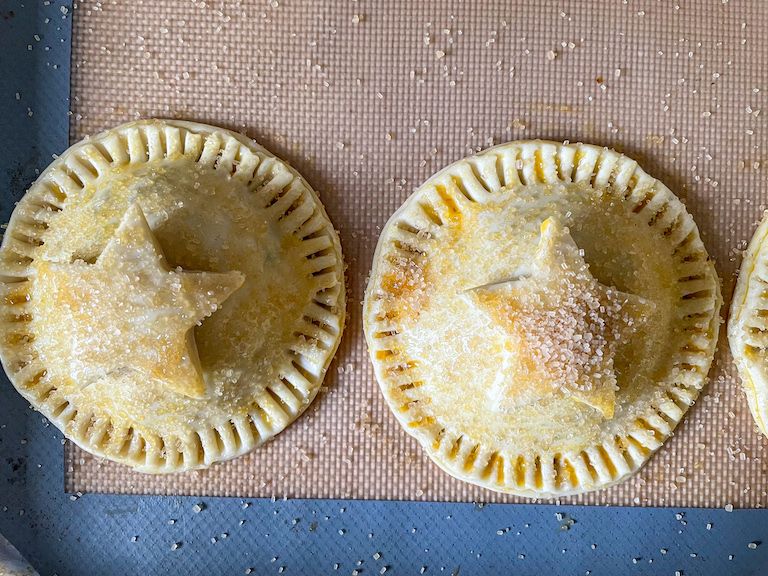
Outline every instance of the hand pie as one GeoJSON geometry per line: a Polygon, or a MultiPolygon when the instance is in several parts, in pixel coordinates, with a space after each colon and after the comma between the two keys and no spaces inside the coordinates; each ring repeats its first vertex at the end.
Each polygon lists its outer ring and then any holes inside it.
{"type": "Polygon", "coordinates": [[[704,386],[717,339],[721,300],[717,278],[694,223],[679,200],[662,184],[644,173],[634,161],[612,151],[588,145],[564,145],[539,141],[504,144],[449,166],[424,183],[392,217],[381,234],[366,295],[364,313],[366,337],[379,384],[389,406],[406,431],[418,439],[426,453],[449,474],[490,489],[531,497],[555,497],[602,488],[619,482],[636,472],[671,433],[704,386]]]}
{"type": "Polygon", "coordinates": [[[315,397],[340,340],[345,314],[343,265],[338,237],[315,193],[295,171],[249,139],[226,130],[188,122],[151,120],[126,124],[71,147],[46,170],[16,206],[0,247],[0,356],[8,376],[18,391],[72,440],[89,452],[154,474],[200,468],[244,454],[281,431],[304,411],[315,397]]]}
{"type": "Polygon", "coordinates": [[[728,335],[730,347],[736,363],[753,417],[762,433],[768,436],[768,245],[765,241],[768,237],[768,213],[766,213],[745,252],[732,302],[728,326],[728,335]]]}

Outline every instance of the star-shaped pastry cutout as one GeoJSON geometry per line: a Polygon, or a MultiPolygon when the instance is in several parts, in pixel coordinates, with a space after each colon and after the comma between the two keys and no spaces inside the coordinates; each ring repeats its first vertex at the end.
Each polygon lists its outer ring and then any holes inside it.
{"type": "Polygon", "coordinates": [[[70,263],[37,262],[37,282],[45,286],[41,304],[47,310],[46,345],[56,348],[61,357],[69,358],[68,373],[79,386],[87,386],[109,375],[130,374],[139,382],[143,379],[159,381],[180,394],[195,398],[205,397],[206,389],[194,336],[194,327],[214,312],[244,281],[243,275],[235,271],[226,273],[188,272],[170,267],[138,204],[133,202],[129,207],[114,235],[93,265],[79,260],[70,263]]]}
{"type": "Polygon", "coordinates": [[[528,275],[519,279],[507,280],[469,290],[467,295],[480,308],[508,335],[507,349],[502,356],[503,367],[489,394],[496,410],[509,412],[558,394],[575,399],[597,409],[608,419],[613,417],[617,381],[614,369],[614,357],[620,344],[625,343],[638,324],[643,322],[653,305],[641,298],[602,284],[592,276],[582,254],[567,230],[554,218],[549,218],[541,225],[541,237],[528,275]]]}

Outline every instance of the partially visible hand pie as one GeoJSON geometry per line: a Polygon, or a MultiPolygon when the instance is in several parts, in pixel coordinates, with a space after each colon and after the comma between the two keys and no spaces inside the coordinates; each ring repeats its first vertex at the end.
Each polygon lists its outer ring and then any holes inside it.
{"type": "Polygon", "coordinates": [[[452,476],[498,491],[533,497],[551,497],[585,492],[618,483],[638,470],[669,436],[704,386],[717,339],[721,299],[718,280],[691,216],[668,188],[642,171],[634,161],[610,150],[582,144],[568,145],[537,141],[505,144],[449,166],[422,185],[390,219],[379,240],[365,302],[365,330],[376,374],[386,401],[406,431],[417,438],[428,455],[452,476]]]}
{"type": "Polygon", "coordinates": [[[766,213],[745,252],[732,302],[728,326],[728,335],[730,347],[743,384],[749,406],[759,429],[768,437],[768,229],[768,213],[766,213]]]}
{"type": "Polygon", "coordinates": [[[0,354],[5,370],[17,390],[79,446],[97,455],[154,473],[201,468],[248,452],[287,427],[315,398],[340,339],[345,317],[344,275],[339,239],[315,193],[295,171],[249,139],[226,130],[188,122],[150,120],[126,124],[71,147],[46,170],[16,206],[0,249],[0,354]]]}

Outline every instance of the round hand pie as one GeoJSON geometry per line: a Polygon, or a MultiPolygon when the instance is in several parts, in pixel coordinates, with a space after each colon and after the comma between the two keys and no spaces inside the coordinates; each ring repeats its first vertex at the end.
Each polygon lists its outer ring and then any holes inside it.
{"type": "Polygon", "coordinates": [[[728,326],[729,343],[738,369],[751,411],[758,426],[762,433],[768,436],[768,246],[765,242],[768,238],[768,214],[767,212],[754,235],[745,253],[733,298],[728,326]]]}
{"type": "Polygon", "coordinates": [[[249,139],[228,131],[196,123],[152,120],[126,124],[71,147],[46,170],[17,205],[0,246],[0,356],[8,376],[18,391],[72,440],[91,453],[152,473],[200,468],[247,453],[288,426],[314,400],[340,339],[346,312],[343,267],[339,239],[315,193],[295,171],[249,139]]]}
{"type": "Polygon", "coordinates": [[[418,439],[426,453],[450,475],[494,490],[532,497],[551,497],[585,492],[618,483],[638,470],[669,436],[705,383],[717,339],[721,300],[717,278],[694,223],[680,202],[665,186],[642,171],[633,160],[601,147],[540,142],[520,142],[502,145],[449,166],[422,185],[390,219],[379,240],[365,303],[365,330],[376,374],[386,401],[406,431],[418,439]]]}

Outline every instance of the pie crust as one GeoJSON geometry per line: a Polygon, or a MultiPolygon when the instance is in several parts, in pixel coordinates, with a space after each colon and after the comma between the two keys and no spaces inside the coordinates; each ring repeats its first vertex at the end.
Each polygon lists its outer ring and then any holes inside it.
{"type": "Polygon", "coordinates": [[[745,251],[731,306],[728,328],[729,344],[742,381],[750,409],[757,425],[763,434],[768,436],[768,241],[768,211],[759,226],[745,251]]]}
{"type": "Polygon", "coordinates": [[[639,469],[671,433],[704,386],[717,340],[721,299],[717,276],[693,220],[677,197],[628,158],[611,150],[588,145],[527,141],[501,145],[447,167],[424,183],[389,220],[379,239],[364,305],[364,324],[370,354],[383,395],[402,427],[419,441],[432,460],[454,477],[497,491],[532,497],[556,497],[598,489],[621,482],[639,469]]]}
{"type": "Polygon", "coordinates": [[[249,452],[284,429],[308,407],[316,395],[340,341],[346,308],[342,255],[338,237],[316,194],[296,171],[251,140],[233,132],[201,124],[168,120],[149,120],[125,124],[72,146],[49,166],[16,206],[0,247],[0,357],[11,382],[26,399],[77,444],[91,453],[153,474],[207,467],[249,452]]]}

